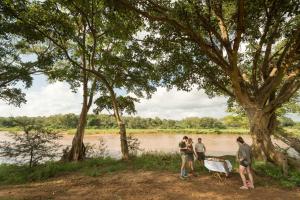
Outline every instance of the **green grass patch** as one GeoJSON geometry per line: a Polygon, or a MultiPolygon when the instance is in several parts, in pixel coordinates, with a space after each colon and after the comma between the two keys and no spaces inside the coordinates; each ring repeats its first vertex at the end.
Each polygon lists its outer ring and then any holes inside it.
{"type": "Polygon", "coordinates": [[[10,184],[17,184],[29,182],[33,181],[44,180],[55,176],[65,172],[72,172],[76,171],[81,167],[80,164],[72,163],[64,163],[64,164],[56,162],[50,162],[42,165],[31,168],[27,166],[23,166],[13,165],[4,164],[0,165],[0,183],[1,185],[10,184]]]}
{"type": "Polygon", "coordinates": [[[5,127],[0,127],[0,131],[11,132],[15,132],[23,130],[19,127],[9,127],[11,128],[5,127]]]}
{"type": "MultiPolygon", "coordinates": [[[[109,173],[113,173],[128,170],[137,170],[164,171],[176,173],[180,171],[180,161],[181,159],[179,154],[170,154],[155,152],[157,153],[145,153],[139,156],[132,158],[128,161],[119,160],[111,158],[103,158],[91,159],[75,163],[50,162],[31,168],[27,166],[21,166],[5,164],[0,165],[0,185],[17,184],[21,184],[36,181],[40,181],[66,174],[75,172],[94,177],[109,173]]],[[[300,186],[300,172],[295,170],[290,170],[288,177],[284,177],[279,167],[273,165],[269,163],[259,162],[255,162],[253,167],[258,177],[256,181],[257,185],[265,186],[267,185],[271,186],[275,184],[284,187],[296,187],[300,186]],[[270,181],[266,181],[261,177],[270,177],[270,181]]],[[[195,170],[201,174],[206,174],[208,171],[197,163],[195,165],[195,170]]],[[[223,156],[224,159],[229,159],[235,169],[238,167],[234,156],[223,156]]]]}
{"type": "MultiPolygon", "coordinates": [[[[222,129],[214,128],[207,129],[203,128],[204,129],[126,129],[128,134],[237,134],[241,135],[249,133],[249,129],[243,128],[226,128],[222,129]]],[[[85,135],[104,134],[117,134],[119,131],[119,129],[100,129],[89,128],[85,129],[85,135]]],[[[296,127],[285,127],[284,130],[286,130],[289,134],[293,135],[298,136],[300,137],[300,129],[296,127]]],[[[70,135],[74,135],[76,131],[76,129],[54,129],[54,131],[70,135]]],[[[17,127],[10,128],[0,127],[0,131],[11,132],[21,131],[21,129],[17,127]]]]}
{"type": "Polygon", "coordinates": [[[113,173],[118,171],[127,170],[154,170],[165,171],[178,172],[180,168],[180,154],[171,154],[159,153],[155,154],[151,153],[145,153],[140,156],[134,157],[127,161],[119,160],[111,158],[106,158],[90,159],[80,162],[75,163],[75,162],[68,163],[56,162],[50,162],[31,168],[27,166],[21,166],[9,164],[4,164],[0,165],[0,185],[15,184],[21,184],[34,181],[42,181],[50,178],[69,173],[77,172],[82,173],[89,176],[98,176],[107,173],[113,173]]]}
{"type": "MultiPolygon", "coordinates": [[[[292,169],[289,170],[289,173],[287,177],[284,176],[282,171],[280,168],[280,167],[273,165],[275,164],[258,161],[254,163],[253,168],[255,171],[257,175],[262,176],[271,177],[274,181],[280,185],[280,186],[289,188],[292,187],[299,187],[300,185],[300,171],[292,169]]],[[[264,183],[267,184],[269,183],[264,183]]]]}

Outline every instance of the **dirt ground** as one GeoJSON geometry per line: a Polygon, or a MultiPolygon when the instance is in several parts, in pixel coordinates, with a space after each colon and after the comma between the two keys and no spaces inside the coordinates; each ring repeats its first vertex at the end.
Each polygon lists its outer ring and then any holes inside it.
{"type": "Polygon", "coordinates": [[[192,177],[186,180],[180,180],[178,174],[147,171],[125,171],[123,172],[116,172],[95,177],[92,177],[75,174],[62,176],[48,180],[44,182],[39,182],[22,185],[4,186],[0,186],[0,199],[3,200],[48,200],[52,199],[59,200],[113,200],[189,200],[202,199],[225,200],[241,200],[245,199],[258,200],[277,200],[281,199],[288,200],[295,200],[300,199],[300,188],[292,189],[283,189],[276,186],[267,186],[268,179],[260,178],[255,189],[251,190],[243,191],[239,189],[241,183],[237,173],[223,182],[219,182],[217,178],[210,175],[201,175],[197,177],[192,177]]]}

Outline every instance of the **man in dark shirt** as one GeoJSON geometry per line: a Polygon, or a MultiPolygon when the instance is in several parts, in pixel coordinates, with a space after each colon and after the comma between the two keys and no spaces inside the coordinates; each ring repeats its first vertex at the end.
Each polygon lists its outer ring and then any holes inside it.
{"type": "Polygon", "coordinates": [[[187,143],[188,137],[186,136],[184,136],[182,141],[179,143],[179,147],[181,156],[181,171],[180,178],[183,179],[187,177],[186,165],[187,161],[187,143]]]}

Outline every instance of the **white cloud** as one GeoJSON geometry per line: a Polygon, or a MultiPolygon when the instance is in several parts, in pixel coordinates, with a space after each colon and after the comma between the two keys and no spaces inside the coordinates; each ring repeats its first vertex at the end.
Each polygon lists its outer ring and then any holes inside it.
{"type": "MultiPolygon", "coordinates": [[[[137,115],[145,117],[153,117],[157,116],[161,118],[178,119],[193,116],[200,116],[221,117],[226,115],[225,111],[226,109],[226,99],[222,97],[218,97],[210,99],[201,91],[193,90],[190,92],[177,91],[175,88],[169,91],[163,88],[158,88],[157,92],[153,95],[151,99],[141,99],[141,102],[136,105],[137,111],[138,111],[137,115]]],[[[26,95],[27,103],[18,108],[0,101],[0,116],[24,116],[22,115],[31,116],[45,116],[62,113],[62,114],[71,113],[79,114],[80,112],[82,100],[81,92],[77,93],[71,92],[68,84],[63,82],[58,82],[51,84],[47,83],[42,84],[43,81],[34,81],[33,88],[26,90],[26,95]]]]}
{"type": "Polygon", "coordinates": [[[9,105],[2,101],[0,101],[0,108],[1,116],[19,116],[23,115],[30,116],[44,116],[56,114],[61,113],[79,113],[82,100],[81,93],[75,93],[71,92],[68,84],[61,82],[58,82],[44,86],[43,86],[33,90],[29,89],[25,91],[26,95],[27,102],[26,104],[22,104],[20,108],[9,105]]]}
{"type": "MultiPolygon", "coordinates": [[[[164,88],[158,88],[156,93],[154,93],[151,99],[141,99],[140,103],[136,104],[137,116],[148,117],[156,117],[171,119],[181,119],[187,117],[192,117],[196,116],[201,117],[206,117],[204,116],[219,118],[226,116],[226,97],[215,97],[210,100],[203,90],[199,91],[195,89],[189,92],[179,91],[175,89],[168,91],[164,88]]],[[[82,92],[75,93],[71,92],[68,84],[64,82],[57,82],[50,85],[44,77],[35,77],[33,85],[30,89],[24,91],[26,94],[27,103],[21,105],[21,108],[16,107],[9,105],[2,101],[0,101],[0,116],[6,117],[13,116],[47,116],[55,114],[61,114],[72,113],[79,114],[81,109],[82,99],[82,92]]],[[[299,115],[291,115],[288,116],[291,117],[298,122],[300,119],[299,115]]],[[[90,113],[93,109],[92,107],[90,113]]]]}
{"type": "Polygon", "coordinates": [[[137,111],[138,111],[137,115],[145,117],[153,117],[157,116],[161,118],[176,119],[182,119],[182,118],[195,116],[202,117],[206,116],[219,118],[227,115],[226,110],[226,98],[222,97],[216,97],[211,99],[205,94],[203,90],[197,91],[199,90],[194,89],[190,92],[178,91],[175,89],[168,91],[164,88],[158,88],[157,92],[153,95],[151,99],[142,99],[140,103],[136,105],[137,111]]]}

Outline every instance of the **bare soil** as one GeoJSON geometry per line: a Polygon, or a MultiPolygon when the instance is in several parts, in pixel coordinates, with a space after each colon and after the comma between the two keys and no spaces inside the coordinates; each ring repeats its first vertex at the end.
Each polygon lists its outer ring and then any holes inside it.
{"type": "Polygon", "coordinates": [[[20,185],[0,186],[0,200],[46,200],[50,199],[61,200],[125,200],[189,200],[202,199],[225,200],[241,200],[245,199],[258,200],[296,200],[300,199],[300,188],[290,189],[284,189],[271,183],[269,178],[257,178],[256,188],[251,190],[239,190],[241,182],[237,174],[224,181],[220,182],[217,178],[210,174],[200,175],[196,177],[191,177],[186,180],[180,180],[178,174],[165,172],[147,171],[124,171],[120,172],[116,172],[95,177],[84,176],[80,174],[76,174],[66,175],[50,179],[44,182],[38,182],[20,185]]]}

